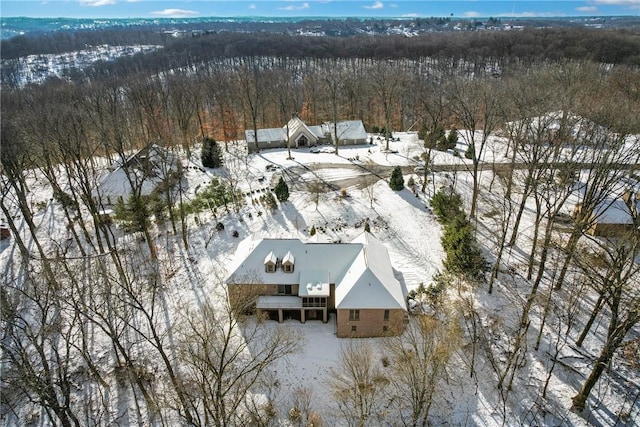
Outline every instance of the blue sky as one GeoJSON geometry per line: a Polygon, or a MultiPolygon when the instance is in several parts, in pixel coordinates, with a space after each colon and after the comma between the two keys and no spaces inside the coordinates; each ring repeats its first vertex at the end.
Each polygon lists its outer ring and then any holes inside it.
{"type": "Polygon", "coordinates": [[[468,17],[531,17],[640,15],[640,0],[527,1],[515,0],[492,1],[486,0],[424,0],[420,1],[412,0],[286,0],[282,1],[260,0],[239,1],[199,0],[0,0],[0,17],[32,17],[53,18],[57,17],[78,18],[143,18],[166,17],[243,17],[252,16],[305,17],[420,17],[443,16],[468,17]]]}

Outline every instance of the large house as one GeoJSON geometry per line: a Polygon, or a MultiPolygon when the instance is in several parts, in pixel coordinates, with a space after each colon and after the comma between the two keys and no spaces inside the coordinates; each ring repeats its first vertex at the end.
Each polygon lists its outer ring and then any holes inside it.
{"type": "MultiPolygon", "coordinates": [[[[320,125],[310,126],[296,116],[291,119],[287,124],[282,127],[277,128],[257,129],[257,139],[259,149],[276,148],[282,148],[287,147],[288,143],[295,148],[311,146],[330,143],[335,144],[336,134],[340,145],[352,145],[365,144],[367,140],[367,136],[364,124],[359,120],[345,121],[337,122],[334,127],[334,123],[325,123],[320,125]]],[[[250,152],[256,150],[256,138],[253,130],[245,130],[245,138],[250,152]]]]}
{"type": "Polygon", "coordinates": [[[321,320],[326,323],[330,312],[335,312],[337,337],[373,337],[402,334],[407,316],[406,289],[395,277],[386,247],[367,231],[349,243],[322,243],[304,242],[298,239],[262,238],[249,237],[240,243],[237,249],[234,262],[230,269],[231,273],[226,281],[230,302],[235,307],[249,303],[258,310],[281,322],[286,318],[295,318],[304,323],[308,320],[321,320]]]}

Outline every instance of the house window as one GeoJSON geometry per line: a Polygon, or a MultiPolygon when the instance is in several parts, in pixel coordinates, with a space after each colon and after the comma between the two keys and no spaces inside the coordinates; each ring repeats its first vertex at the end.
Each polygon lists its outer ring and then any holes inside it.
{"type": "Polygon", "coordinates": [[[388,326],[384,325],[386,326],[383,326],[383,333],[389,332],[388,331],[388,326]]]}
{"type": "Polygon", "coordinates": [[[389,320],[390,310],[388,310],[388,309],[384,311],[384,321],[388,321],[389,320]]]}
{"type": "Polygon", "coordinates": [[[357,332],[357,326],[353,325],[351,327],[351,332],[353,333],[357,332]]]}
{"type": "Polygon", "coordinates": [[[277,293],[280,295],[291,295],[292,293],[292,285],[278,285],[278,289],[277,293]]]}
{"type": "Polygon", "coordinates": [[[272,273],[276,271],[277,262],[278,262],[277,258],[273,252],[270,252],[265,258],[264,263],[265,267],[265,271],[269,273],[272,273]]]}
{"type": "Polygon", "coordinates": [[[293,265],[291,264],[283,264],[283,270],[284,272],[289,273],[293,272],[293,265]]]}
{"type": "Polygon", "coordinates": [[[352,321],[359,321],[359,314],[360,310],[354,309],[350,310],[349,311],[349,320],[352,321]]]}

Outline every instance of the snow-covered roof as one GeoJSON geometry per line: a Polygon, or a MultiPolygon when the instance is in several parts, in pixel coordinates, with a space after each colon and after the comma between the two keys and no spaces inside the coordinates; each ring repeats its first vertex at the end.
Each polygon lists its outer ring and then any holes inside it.
{"type": "Polygon", "coordinates": [[[325,133],[325,130],[322,125],[314,125],[312,126],[308,126],[309,130],[317,137],[320,138],[324,137],[325,133]]]}
{"type": "Polygon", "coordinates": [[[405,309],[406,290],[394,276],[387,249],[383,244],[366,231],[351,243],[322,243],[304,242],[298,239],[277,239],[248,237],[239,244],[226,282],[242,284],[260,283],[267,284],[299,284],[299,296],[328,296],[330,283],[335,284],[336,309],[366,308],[405,309]],[[293,274],[279,269],[274,272],[266,272],[263,265],[272,254],[281,259],[289,255],[296,261],[293,274]]]}
{"type": "MultiPolygon", "coordinates": [[[[309,137],[314,136],[318,139],[330,134],[333,139],[334,135],[333,123],[329,122],[319,125],[307,125],[303,120],[298,117],[293,117],[286,125],[280,128],[275,128],[257,129],[258,143],[279,142],[283,142],[287,140],[287,127],[290,137],[296,137],[301,134],[305,134],[309,137]]],[[[362,120],[337,121],[337,132],[339,140],[366,140],[367,134],[362,120]]],[[[254,130],[245,130],[245,138],[248,144],[255,143],[254,130]]]]}
{"type": "Polygon", "coordinates": [[[292,265],[295,261],[295,258],[289,250],[286,255],[283,258],[282,262],[285,263],[292,263],[292,265]]]}
{"type": "MultiPolygon", "coordinates": [[[[258,143],[263,143],[281,141],[286,141],[286,131],[282,128],[269,128],[265,129],[257,129],[258,139],[258,143]]],[[[245,138],[248,143],[255,143],[254,132],[253,130],[245,130],[245,138]]]]}
{"type": "Polygon", "coordinates": [[[140,195],[149,195],[161,181],[167,177],[170,171],[174,169],[176,161],[172,153],[163,148],[156,145],[150,145],[135,153],[115,169],[104,176],[96,187],[92,193],[94,197],[104,198],[105,197],[121,197],[126,198],[133,192],[133,188],[139,191],[140,195]]]}
{"type": "Polygon", "coordinates": [[[362,250],[340,284],[336,289],[336,308],[348,309],[383,308],[397,308],[406,309],[406,291],[394,276],[387,249],[383,244],[369,233],[365,232],[352,241],[352,243],[362,243],[362,250]]]}
{"type": "MultiPolygon", "coordinates": [[[[350,121],[345,121],[337,122],[337,135],[340,140],[366,140],[367,134],[362,121],[360,120],[352,120],[350,121]]],[[[330,133],[333,140],[335,136],[334,133],[333,123],[327,123],[323,125],[324,132],[330,133]]]]}
{"type": "Polygon", "coordinates": [[[283,128],[286,136],[286,130],[288,126],[289,131],[289,135],[295,135],[299,133],[304,133],[308,134],[315,135],[313,131],[298,117],[293,117],[283,128]]]}
{"type": "Polygon", "coordinates": [[[328,297],[330,294],[330,287],[329,274],[327,270],[306,270],[300,272],[299,289],[298,295],[301,297],[313,296],[324,297],[328,297]]]}
{"type": "MultiPolygon", "coordinates": [[[[599,204],[594,211],[594,215],[599,224],[625,224],[629,225],[633,224],[633,215],[629,205],[623,200],[618,198],[614,200],[606,200],[599,204]]],[[[635,200],[635,214],[637,215],[640,210],[640,201],[635,200]]]]}

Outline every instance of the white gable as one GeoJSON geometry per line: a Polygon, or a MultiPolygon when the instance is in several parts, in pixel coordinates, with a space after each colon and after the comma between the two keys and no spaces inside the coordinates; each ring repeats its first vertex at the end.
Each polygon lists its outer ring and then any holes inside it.
{"type": "Polygon", "coordinates": [[[335,284],[335,304],[338,309],[406,309],[406,288],[393,276],[393,271],[386,246],[366,232],[350,243],[321,243],[303,242],[298,239],[255,239],[249,237],[241,242],[236,252],[235,262],[226,283],[299,284],[299,296],[328,296],[331,283],[335,284]],[[266,273],[261,265],[276,258],[294,262],[296,265],[294,273],[286,273],[280,269],[273,273],[266,273]]]}
{"type": "Polygon", "coordinates": [[[386,247],[370,234],[365,232],[352,241],[352,243],[362,243],[362,251],[347,273],[344,278],[336,288],[336,308],[343,309],[364,309],[368,308],[389,309],[401,308],[406,310],[406,290],[399,281],[395,278],[386,247]]]}

